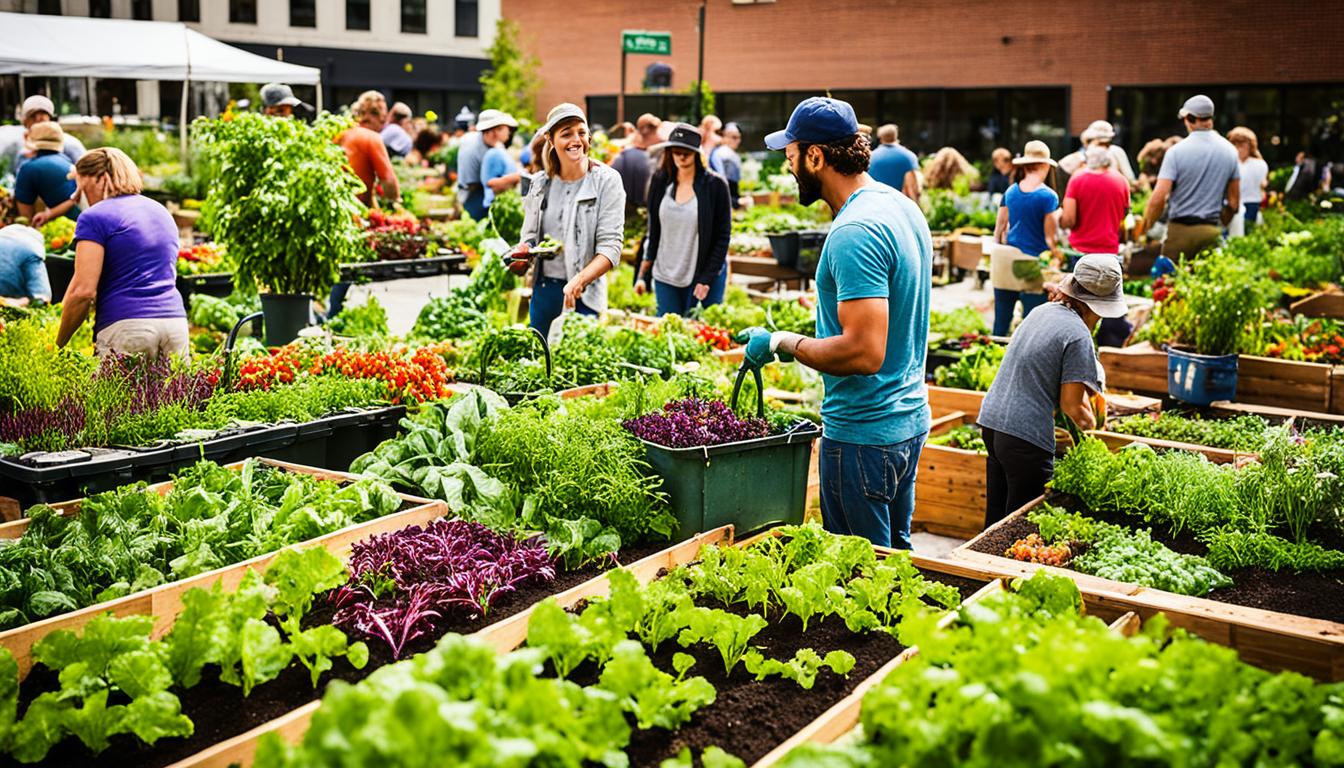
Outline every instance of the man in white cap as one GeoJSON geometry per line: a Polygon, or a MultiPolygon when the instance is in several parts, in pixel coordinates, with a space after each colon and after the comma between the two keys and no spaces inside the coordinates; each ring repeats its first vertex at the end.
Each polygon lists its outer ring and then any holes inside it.
{"type": "Polygon", "coordinates": [[[0,228],[0,297],[36,300],[51,303],[52,293],[44,262],[45,247],[43,237],[39,231],[28,226],[16,224],[0,228]]]}
{"type": "Polygon", "coordinates": [[[488,212],[484,184],[481,173],[483,161],[488,150],[507,138],[511,129],[516,129],[519,125],[513,117],[497,109],[487,109],[482,111],[477,118],[475,131],[467,134],[460,140],[457,161],[457,183],[459,200],[464,210],[474,219],[479,220],[484,218],[488,212]]]}
{"type": "Polygon", "coordinates": [[[313,111],[312,106],[305,103],[296,97],[289,85],[278,83],[268,83],[260,88],[260,95],[263,106],[263,111],[266,116],[270,116],[286,118],[292,117],[295,107],[302,107],[309,112],[313,111]]]}
{"type": "MultiPolygon", "coordinates": [[[[17,174],[19,167],[35,156],[30,147],[25,144],[28,130],[35,124],[55,120],[56,109],[53,103],[48,97],[39,94],[28,97],[23,103],[21,109],[21,126],[0,126],[0,171],[7,167],[10,173],[17,174]]],[[[74,164],[87,150],[79,139],[68,134],[64,134],[62,152],[74,164]]]]}
{"type": "Polygon", "coordinates": [[[1127,313],[1120,262],[1111,255],[1087,255],[1078,260],[1073,271],[1051,290],[1051,300],[1026,317],[1013,335],[994,381],[982,402],[977,422],[981,428],[988,455],[986,465],[986,527],[1042,494],[1052,475],[1055,450],[1054,418],[1057,411],[1069,416],[1080,429],[1093,429],[1097,422],[1092,398],[1104,391],[1104,374],[1095,350],[1092,334],[1102,318],[1121,318],[1127,313]]]}
{"type": "Polygon", "coordinates": [[[1196,95],[1187,100],[1179,113],[1186,126],[1188,137],[1167,150],[1145,212],[1144,231],[1148,230],[1166,208],[1168,216],[1167,234],[1162,246],[1162,255],[1174,259],[1182,255],[1193,257],[1206,248],[1216,245],[1221,239],[1222,229],[1240,208],[1239,158],[1235,147],[1213,129],[1214,102],[1206,95],[1196,95]]]}

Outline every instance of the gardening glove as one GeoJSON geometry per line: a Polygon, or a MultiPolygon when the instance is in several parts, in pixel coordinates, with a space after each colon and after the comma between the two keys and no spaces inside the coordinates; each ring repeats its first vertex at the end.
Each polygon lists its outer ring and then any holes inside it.
{"type": "Polygon", "coordinates": [[[782,362],[791,362],[793,358],[792,353],[803,336],[795,333],[780,331],[772,333],[761,327],[750,327],[738,333],[735,337],[736,342],[745,344],[745,361],[754,368],[759,368],[775,360],[777,355],[782,362]]]}

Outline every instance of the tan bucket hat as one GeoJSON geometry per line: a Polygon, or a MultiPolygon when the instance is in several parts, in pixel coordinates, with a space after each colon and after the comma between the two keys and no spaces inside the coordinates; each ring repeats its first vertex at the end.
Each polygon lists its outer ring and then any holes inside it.
{"type": "Polygon", "coordinates": [[[1014,165],[1022,165],[1044,163],[1057,167],[1057,162],[1051,158],[1050,149],[1045,142],[1038,140],[1031,140],[1025,146],[1022,155],[1011,160],[1014,165]]]}

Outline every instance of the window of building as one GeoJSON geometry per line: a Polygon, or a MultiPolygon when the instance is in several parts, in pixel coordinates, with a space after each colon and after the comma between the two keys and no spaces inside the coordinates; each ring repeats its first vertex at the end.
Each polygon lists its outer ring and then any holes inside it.
{"type": "Polygon", "coordinates": [[[178,20],[184,22],[200,22],[200,5],[199,0],[178,0],[178,20]]]}
{"type": "Polygon", "coordinates": [[[401,0],[401,29],[402,33],[423,34],[427,32],[427,13],[425,0],[401,0]]]}
{"type": "Polygon", "coordinates": [[[89,5],[89,16],[95,18],[111,18],[111,0],[90,0],[89,5]]]}
{"type": "Polygon", "coordinates": [[[152,20],[153,16],[152,9],[152,0],[132,0],[131,9],[133,19],[138,20],[152,20]]]}
{"type": "Polygon", "coordinates": [[[316,0],[290,0],[290,27],[316,28],[316,0]]]}
{"type": "Polygon", "coordinates": [[[39,0],[38,5],[38,13],[44,15],[62,15],[61,0],[39,0]]]}
{"type": "Polygon", "coordinates": [[[256,0],[229,0],[229,19],[230,23],[241,24],[256,24],[257,20],[257,4],[256,0]]]}
{"type": "Polygon", "coordinates": [[[370,0],[346,0],[346,30],[365,31],[370,30],[370,0]]]}
{"type": "Polygon", "coordinates": [[[477,0],[455,0],[454,4],[455,10],[455,37],[475,37],[479,35],[478,29],[479,7],[477,0]]]}

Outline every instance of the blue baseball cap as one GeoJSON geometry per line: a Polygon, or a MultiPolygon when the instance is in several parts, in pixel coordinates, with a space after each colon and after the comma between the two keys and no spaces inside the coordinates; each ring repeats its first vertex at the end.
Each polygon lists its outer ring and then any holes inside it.
{"type": "Polygon", "coordinates": [[[765,144],[769,150],[780,151],[794,141],[810,144],[823,144],[853,136],[859,132],[858,123],[853,107],[847,102],[827,97],[811,97],[800,103],[793,112],[785,129],[766,135],[765,144]]]}

